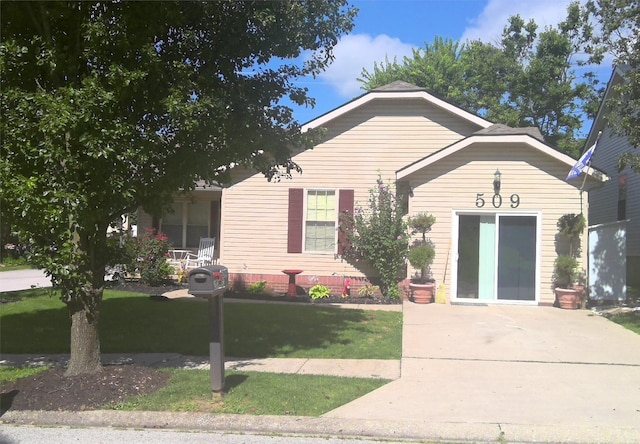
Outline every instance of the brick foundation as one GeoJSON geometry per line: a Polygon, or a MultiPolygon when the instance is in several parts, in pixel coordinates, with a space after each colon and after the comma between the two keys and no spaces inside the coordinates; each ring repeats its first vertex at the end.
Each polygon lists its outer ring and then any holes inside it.
{"type": "MultiPolygon", "coordinates": [[[[343,290],[346,278],[350,280],[350,292],[351,296],[357,297],[360,289],[370,283],[366,278],[360,277],[336,276],[320,276],[300,274],[296,276],[296,286],[307,294],[311,287],[318,284],[325,286],[330,289],[332,294],[336,296],[342,295],[343,290]]],[[[268,289],[276,293],[287,293],[289,278],[286,274],[262,274],[240,273],[230,273],[229,277],[232,288],[237,291],[245,290],[254,284],[266,281],[268,285],[268,289]]],[[[409,279],[399,283],[401,294],[408,295],[408,288],[409,279]]],[[[380,291],[378,291],[375,297],[381,297],[380,291]]]]}

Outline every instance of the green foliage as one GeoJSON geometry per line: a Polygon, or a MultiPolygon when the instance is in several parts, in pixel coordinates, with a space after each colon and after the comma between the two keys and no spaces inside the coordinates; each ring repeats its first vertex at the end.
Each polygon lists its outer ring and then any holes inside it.
{"type": "Polygon", "coordinates": [[[155,230],[148,230],[143,236],[138,239],[137,246],[137,253],[135,257],[137,270],[140,275],[140,279],[143,283],[153,286],[161,284],[168,279],[172,272],[171,266],[167,262],[167,257],[169,246],[168,238],[162,233],[156,234],[155,230]]]}
{"type": "Polygon", "coordinates": [[[402,80],[416,85],[470,112],[475,113],[491,121],[515,127],[534,126],[540,130],[547,142],[576,158],[581,151],[580,131],[583,117],[594,118],[603,90],[592,72],[585,72],[579,76],[577,67],[581,67],[587,63],[580,58],[592,44],[593,30],[588,19],[588,15],[575,1],[567,9],[567,18],[555,28],[546,28],[540,33],[534,21],[525,22],[519,15],[510,17],[498,43],[485,43],[480,41],[460,42],[436,37],[433,43],[414,51],[412,57],[405,57],[401,63],[397,61],[375,64],[372,73],[364,69],[360,79],[364,89],[369,90],[397,80],[402,80]]]}
{"type": "Polygon", "coordinates": [[[431,231],[433,225],[436,221],[436,217],[426,212],[424,213],[419,213],[408,219],[408,226],[411,230],[413,234],[420,233],[421,237],[412,244],[409,250],[408,257],[410,263],[415,269],[420,270],[420,281],[424,283],[427,281],[429,274],[428,270],[435,257],[435,250],[431,242],[427,237],[427,233],[431,231]]]}
{"type": "Polygon", "coordinates": [[[577,259],[569,255],[559,255],[554,262],[554,269],[555,271],[554,278],[555,285],[561,288],[570,288],[574,282],[579,264],[577,259]]]}
{"type": "Polygon", "coordinates": [[[369,298],[374,298],[376,294],[380,290],[379,286],[373,285],[372,285],[368,283],[367,284],[363,286],[358,290],[358,294],[360,297],[369,298]]]}
{"type": "Polygon", "coordinates": [[[368,208],[356,207],[354,214],[341,214],[340,230],[346,234],[347,242],[343,247],[345,258],[356,266],[365,264],[373,268],[381,280],[383,296],[392,299],[397,299],[401,296],[397,286],[399,275],[405,265],[408,243],[408,236],[406,224],[403,218],[403,208],[401,200],[397,199],[391,187],[385,184],[379,175],[375,187],[369,190],[368,208]]]}
{"type": "Polygon", "coordinates": [[[579,252],[579,244],[577,245],[580,237],[583,233],[586,226],[586,220],[583,214],[566,214],[560,217],[557,222],[558,233],[566,237],[569,244],[569,255],[573,257],[579,252]]]}
{"type": "Polygon", "coordinates": [[[264,293],[267,286],[267,281],[261,281],[250,285],[247,290],[250,294],[255,295],[259,295],[264,293]]]}
{"type": "MultiPolygon", "coordinates": [[[[0,155],[1,211],[32,250],[31,263],[45,269],[73,313],[84,312],[95,332],[98,323],[105,267],[109,262],[106,229],[113,220],[140,207],[159,217],[169,206],[177,189],[192,190],[196,181],[221,182],[228,180],[230,165],[253,167],[273,180],[301,169],[291,161],[289,148],[305,147],[316,135],[302,135],[291,109],[280,102],[286,98],[300,105],[314,105],[305,88],[297,86],[296,79],[321,73],[333,58],[333,48],[341,35],[351,30],[356,12],[345,0],[329,0],[318,2],[279,1],[275,2],[224,1],[214,2],[0,2],[0,87],[0,155]]],[[[91,356],[97,372],[97,339],[90,344],[95,353],[72,353],[70,367],[77,368],[75,356],[91,356]]],[[[86,335],[72,342],[87,349],[86,335]]]]}
{"type": "Polygon", "coordinates": [[[330,289],[322,285],[316,285],[309,289],[309,296],[310,296],[312,300],[316,300],[320,299],[327,298],[331,295],[331,293],[330,289]]]}
{"type": "Polygon", "coordinates": [[[435,249],[428,243],[418,243],[410,248],[408,255],[409,263],[415,268],[420,271],[420,282],[426,282],[429,274],[428,269],[435,257],[435,249]]]}
{"type": "Polygon", "coordinates": [[[581,234],[583,233],[586,226],[586,220],[582,214],[566,214],[560,217],[557,222],[557,226],[560,239],[564,237],[568,243],[568,255],[559,255],[556,259],[554,265],[554,281],[556,285],[562,288],[571,288],[578,274],[579,262],[576,257],[579,253],[580,249],[579,243],[581,234]]]}
{"type": "MultiPolygon", "coordinates": [[[[640,33],[640,3],[634,0],[589,0],[586,5],[587,11],[593,14],[599,25],[599,32],[593,40],[594,44],[590,49],[591,57],[597,61],[602,59],[603,52],[613,54],[615,64],[623,71],[623,79],[614,89],[616,95],[611,97],[607,103],[610,114],[607,119],[607,123],[619,134],[628,137],[631,146],[640,148],[640,116],[637,111],[640,107],[640,51],[638,40],[640,33]]],[[[619,160],[619,169],[632,168],[636,173],[640,173],[640,155],[635,152],[630,152],[624,154],[619,160]]]]}

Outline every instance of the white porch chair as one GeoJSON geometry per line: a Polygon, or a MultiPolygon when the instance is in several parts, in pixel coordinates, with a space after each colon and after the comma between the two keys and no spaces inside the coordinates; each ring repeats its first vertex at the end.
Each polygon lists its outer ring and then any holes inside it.
{"type": "Polygon", "coordinates": [[[185,269],[187,270],[208,265],[212,265],[214,262],[215,238],[201,238],[200,241],[197,255],[192,253],[187,254],[185,265],[185,269]]]}

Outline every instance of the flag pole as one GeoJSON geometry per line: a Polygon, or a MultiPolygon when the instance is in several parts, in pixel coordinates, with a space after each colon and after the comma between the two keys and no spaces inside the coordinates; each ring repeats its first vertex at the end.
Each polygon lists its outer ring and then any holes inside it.
{"type": "Polygon", "coordinates": [[[597,145],[602,134],[602,131],[599,131],[595,142],[594,143],[594,148],[592,156],[589,159],[585,166],[586,168],[584,172],[584,176],[580,189],[580,204],[581,214],[583,214],[583,194],[584,188],[588,174],[588,167],[589,169],[593,158],[593,154],[595,154],[595,148],[597,148],[597,145]]]}
{"type": "MultiPolygon", "coordinates": [[[[587,171],[590,166],[593,158],[593,154],[589,159],[589,160],[586,166],[587,170],[585,170],[585,176],[583,180],[582,184],[580,188],[580,193],[582,194],[587,177],[587,171]]],[[[597,149],[597,145],[602,134],[602,131],[599,131],[596,140],[594,143],[597,149]]],[[[594,155],[595,153],[595,147],[593,153],[594,155]]]]}

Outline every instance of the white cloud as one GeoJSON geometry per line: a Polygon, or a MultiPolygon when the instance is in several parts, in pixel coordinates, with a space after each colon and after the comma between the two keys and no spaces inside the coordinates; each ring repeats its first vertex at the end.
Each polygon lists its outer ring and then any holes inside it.
{"type": "Polygon", "coordinates": [[[565,19],[567,10],[570,0],[489,0],[483,12],[467,27],[460,40],[480,40],[491,43],[495,43],[499,40],[503,30],[508,22],[508,18],[518,14],[527,22],[532,19],[538,24],[538,31],[542,31],[547,26],[553,26],[565,19]]]}
{"type": "Polygon", "coordinates": [[[366,34],[352,34],[342,38],[334,48],[335,61],[319,76],[322,80],[330,84],[343,98],[352,98],[363,93],[360,88],[361,84],[357,80],[361,75],[362,69],[372,70],[375,62],[383,62],[387,56],[392,61],[394,57],[401,61],[404,56],[410,56],[412,52],[412,45],[403,42],[397,38],[392,38],[384,34],[373,37],[366,34]]]}

